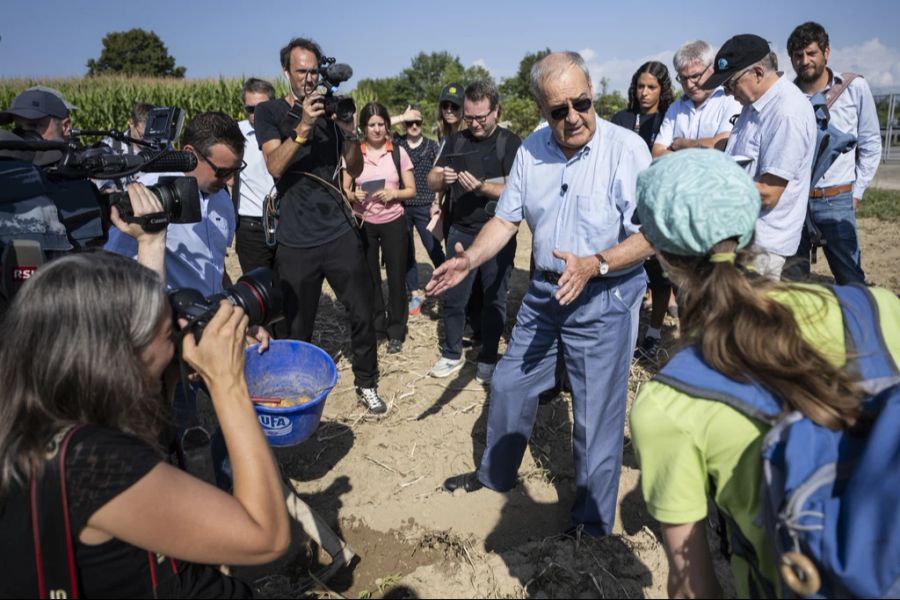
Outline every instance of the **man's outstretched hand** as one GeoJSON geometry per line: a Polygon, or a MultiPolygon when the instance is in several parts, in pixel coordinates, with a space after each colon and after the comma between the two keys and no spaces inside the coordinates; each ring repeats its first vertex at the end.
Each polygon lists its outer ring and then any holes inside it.
{"type": "Polygon", "coordinates": [[[456,254],[454,257],[447,260],[439,267],[435,269],[430,280],[425,288],[427,295],[432,296],[439,295],[458,284],[464,279],[471,269],[471,262],[461,243],[457,242],[454,248],[456,254]]]}

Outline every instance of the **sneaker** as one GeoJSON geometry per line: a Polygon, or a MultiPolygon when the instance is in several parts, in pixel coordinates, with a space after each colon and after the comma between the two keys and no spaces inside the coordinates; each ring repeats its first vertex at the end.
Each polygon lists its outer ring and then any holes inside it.
{"type": "Polygon", "coordinates": [[[387,352],[389,354],[396,354],[401,352],[403,343],[400,339],[390,339],[388,343],[387,352]]]}
{"type": "Polygon", "coordinates": [[[425,299],[424,296],[412,295],[409,304],[409,308],[408,310],[410,315],[415,315],[420,313],[425,299]]]}
{"type": "Polygon", "coordinates": [[[359,402],[365,406],[370,412],[377,414],[383,414],[387,412],[387,406],[379,394],[376,387],[365,388],[357,386],[356,388],[356,394],[359,402]]]}
{"type": "Polygon", "coordinates": [[[445,378],[459,371],[464,365],[466,361],[462,358],[456,359],[445,358],[443,357],[438,360],[429,372],[429,375],[436,378],[445,378]]]}
{"type": "Polygon", "coordinates": [[[492,364],[479,362],[477,363],[475,379],[478,383],[485,385],[490,385],[496,364],[492,364]]]}
{"type": "Polygon", "coordinates": [[[638,346],[634,354],[634,358],[641,362],[645,362],[653,364],[657,363],[659,359],[659,355],[661,348],[661,342],[660,338],[652,337],[645,337],[638,346]]]}

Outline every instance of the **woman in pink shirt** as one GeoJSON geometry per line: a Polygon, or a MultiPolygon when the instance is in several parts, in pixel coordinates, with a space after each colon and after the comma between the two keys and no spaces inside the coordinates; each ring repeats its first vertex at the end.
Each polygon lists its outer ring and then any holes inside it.
{"type": "Polygon", "coordinates": [[[390,139],[390,117],[386,107],[371,101],[362,108],[359,119],[364,135],[364,141],[361,145],[364,161],[364,170],[355,181],[345,173],[343,182],[345,192],[353,203],[355,215],[363,221],[364,240],[369,268],[376,288],[374,307],[376,334],[388,336],[388,353],[400,352],[406,333],[408,313],[405,283],[407,245],[407,230],[403,201],[415,198],[416,192],[412,161],[404,149],[393,145],[390,139]],[[381,287],[380,254],[383,255],[387,275],[389,296],[387,313],[381,287]]]}

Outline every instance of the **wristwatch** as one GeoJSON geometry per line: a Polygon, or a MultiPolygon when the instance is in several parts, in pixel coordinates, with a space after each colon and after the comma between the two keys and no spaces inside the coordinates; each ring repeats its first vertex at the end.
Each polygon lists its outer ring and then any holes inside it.
{"type": "Polygon", "coordinates": [[[598,254],[594,256],[596,256],[599,261],[596,275],[601,277],[606,275],[609,271],[609,263],[605,259],[602,254],[598,254]]]}
{"type": "Polygon", "coordinates": [[[293,139],[293,140],[296,144],[301,145],[305,144],[308,140],[304,137],[297,133],[293,139]]]}

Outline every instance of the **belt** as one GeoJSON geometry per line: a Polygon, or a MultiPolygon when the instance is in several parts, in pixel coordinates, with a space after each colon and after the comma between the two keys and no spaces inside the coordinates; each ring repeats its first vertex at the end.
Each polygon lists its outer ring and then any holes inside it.
{"type": "Polygon", "coordinates": [[[810,198],[826,198],[835,196],[847,192],[852,191],[853,187],[853,183],[821,188],[813,188],[810,192],[810,198]]]}
{"type": "Polygon", "coordinates": [[[562,274],[550,271],[536,271],[535,276],[540,280],[556,285],[558,285],[558,282],[562,274]]]}

